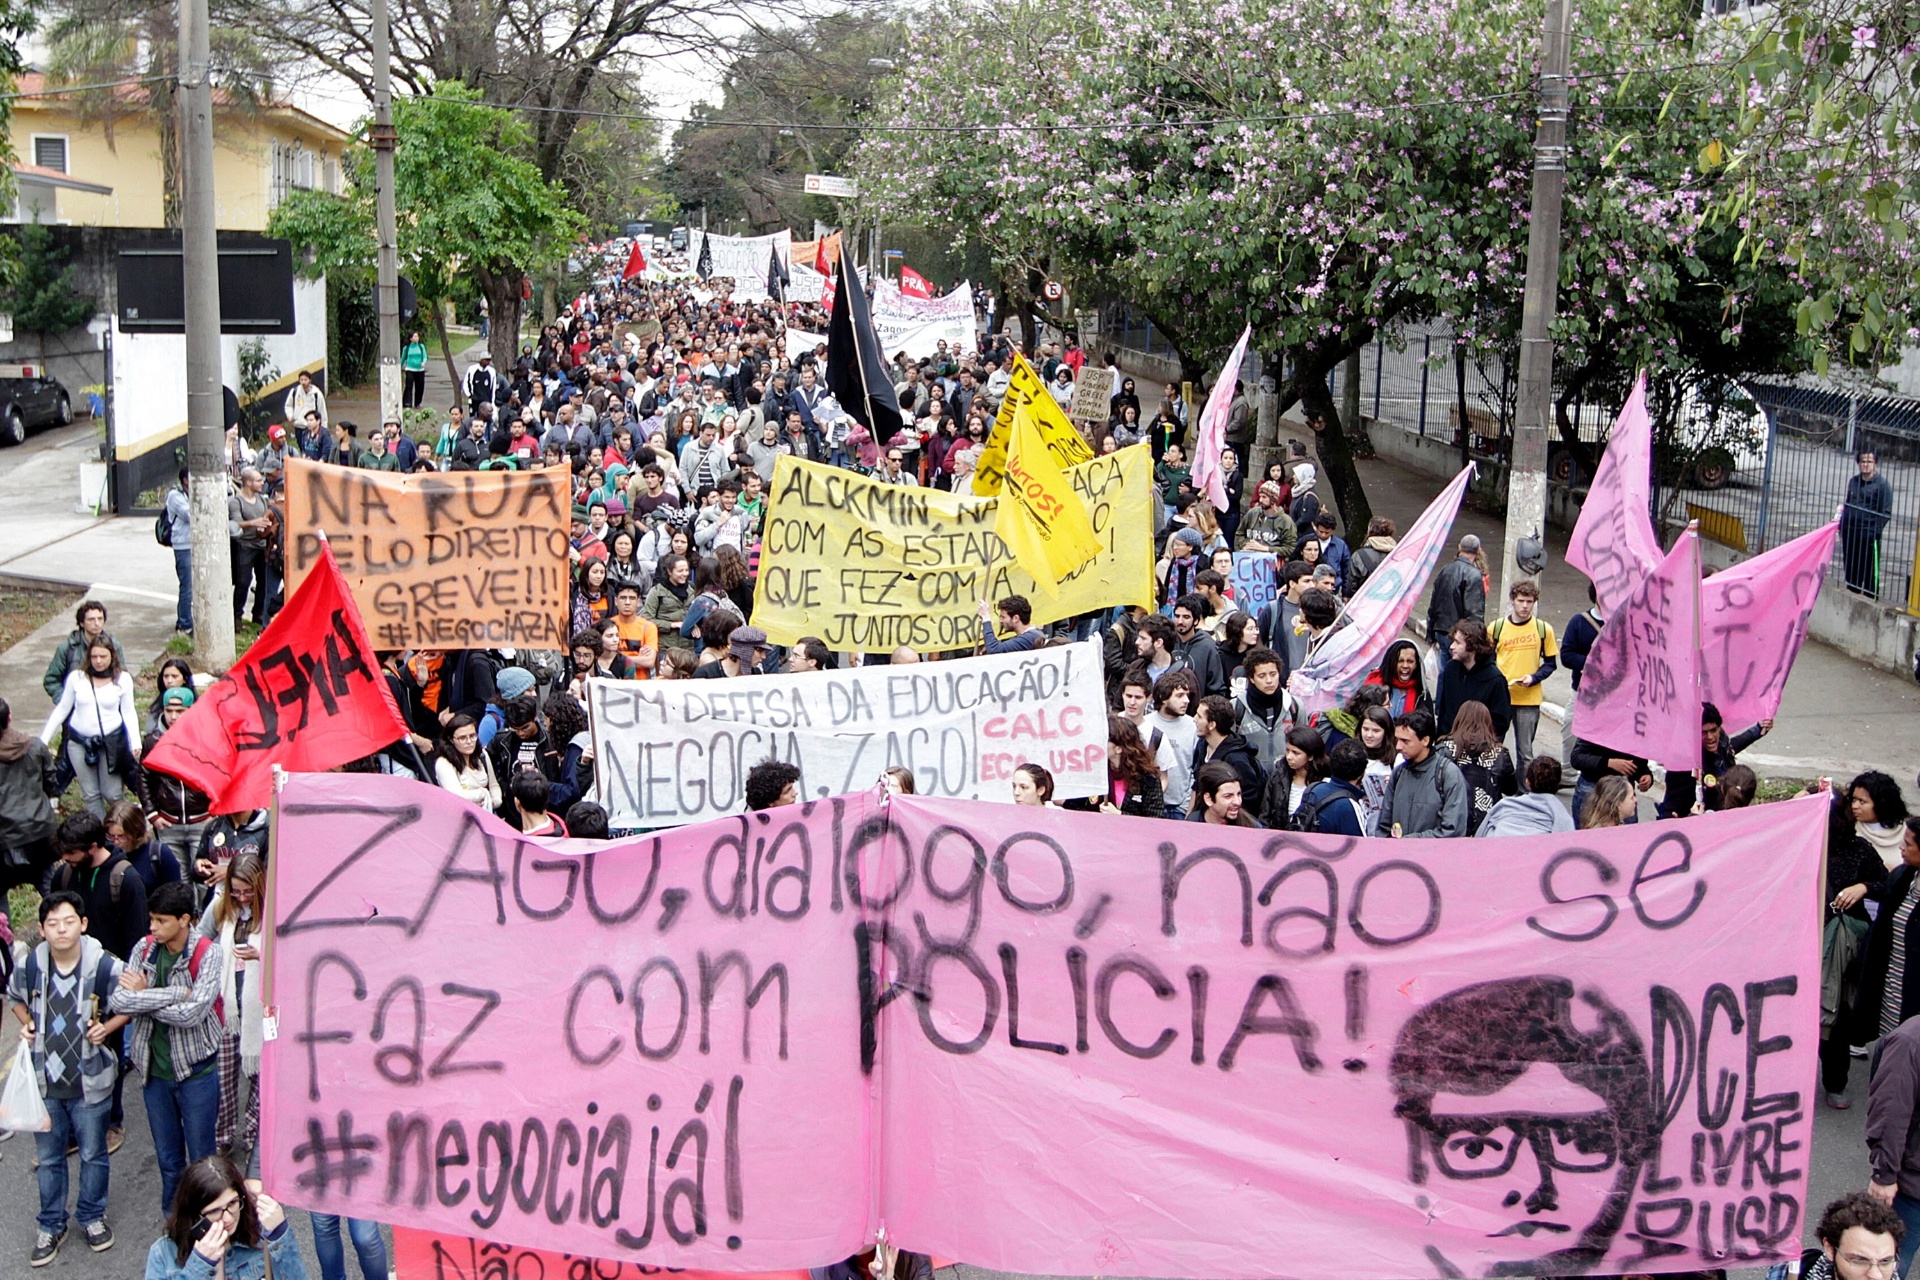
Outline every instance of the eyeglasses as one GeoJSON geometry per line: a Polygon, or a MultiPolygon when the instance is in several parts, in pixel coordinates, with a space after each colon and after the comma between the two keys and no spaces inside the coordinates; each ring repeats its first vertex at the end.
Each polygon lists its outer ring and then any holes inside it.
{"type": "Polygon", "coordinates": [[[1885,1275],[1894,1274],[1897,1264],[1897,1256],[1891,1256],[1880,1258],[1868,1258],[1852,1254],[1845,1254],[1842,1258],[1850,1267],[1871,1274],[1876,1272],[1885,1275]]]}
{"type": "Polygon", "coordinates": [[[211,1204],[204,1209],[201,1216],[208,1221],[214,1221],[230,1215],[237,1217],[240,1207],[240,1200],[238,1194],[230,1192],[230,1198],[211,1204]]]}
{"type": "Polygon", "coordinates": [[[1436,1163],[1449,1178],[1465,1180],[1492,1178],[1506,1173],[1513,1167],[1522,1144],[1531,1146],[1541,1166],[1571,1173],[1600,1173],[1612,1167],[1617,1158],[1617,1131],[1609,1113],[1600,1112],[1567,1116],[1499,1115],[1461,1118],[1433,1116],[1427,1123],[1436,1163]]]}

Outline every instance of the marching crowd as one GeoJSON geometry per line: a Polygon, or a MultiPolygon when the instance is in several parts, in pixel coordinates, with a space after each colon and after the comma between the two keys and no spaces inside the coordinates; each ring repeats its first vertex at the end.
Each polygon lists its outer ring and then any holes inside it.
{"type": "MultiPolygon", "coordinates": [[[[691,285],[631,281],[597,286],[501,370],[483,353],[430,439],[332,418],[324,393],[303,375],[261,443],[229,438],[235,614],[266,623],[283,601],[282,488],[289,456],[388,471],[565,468],[573,489],[568,651],[383,651],[382,671],[410,727],[406,739],[347,768],[417,776],[484,807],[530,836],[610,837],[595,794],[585,680],[711,679],[963,655],[835,653],[814,637],[780,650],[752,619],[760,533],[775,462],[784,453],[902,485],[968,488],[1013,371],[1006,337],[893,363],[904,427],[879,440],[825,391],[824,346],[790,347],[786,332],[825,332],[826,317],[808,305],[738,303],[691,285]]],[[[1489,566],[1471,535],[1435,575],[1422,639],[1398,639],[1344,707],[1303,715],[1286,682],[1396,543],[1394,523],[1377,518],[1355,539],[1318,495],[1318,468],[1302,440],[1250,484],[1240,469],[1255,439],[1245,390],[1235,393],[1225,434],[1226,511],[1196,496],[1190,459],[1196,417],[1176,385],[1144,405],[1134,379],[1115,376],[1109,420],[1083,427],[1096,454],[1147,442],[1155,463],[1156,600],[1037,627],[1024,597],[980,602],[980,651],[994,653],[1100,637],[1109,704],[1107,793],[1066,807],[1224,825],[1409,840],[1552,833],[1633,823],[1655,778],[1648,761],[1566,728],[1557,751],[1537,743],[1546,680],[1563,665],[1576,685],[1605,619],[1590,605],[1556,630],[1529,582],[1489,609],[1489,566]],[[1270,602],[1236,601],[1234,555],[1271,557],[1277,593],[1270,602]]],[[[205,678],[169,658],[145,708],[101,604],[88,600],[46,670],[47,718],[22,730],[0,702],[0,846],[7,882],[39,885],[41,942],[10,975],[7,1000],[26,1037],[53,1125],[35,1138],[41,1196],[32,1266],[52,1262],[75,1221],[88,1248],[106,1250],[110,1158],[123,1143],[123,1083],[140,1079],[168,1227],[148,1256],[148,1277],[209,1276],[304,1275],[281,1209],[246,1176],[256,1171],[261,1010],[258,933],[268,847],[265,812],[213,814],[206,796],[142,760],[201,693],[205,678]],[[81,810],[59,821],[47,800],[79,780],[81,810]],[[79,1154],[78,1203],[68,1212],[68,1150],[79,1154]]],[[[1896,1035],[1920,1006],[1920,829],[1893,778],[1871,771],[1834,790],[1827,893],[1833,913],[1824,978],[1834,989],[1820,1055],[1829,1103],[1843,1108],[1852,1046],[1896,1035]]],[[[1889,1120],[1875,1149],[1873,1198],[1837,1202],[1819,1228],[1825,1253],[1808,1264],[1860,1280],[1890,1241],[1920,1240],[1920,1141],[1889,1120]]],[[[1667,774],[1659,817],[1753,804],[1758,780],[1736,757],[1773,726],[1724,725],[1709,705],[1701,727],[1705,764],[1697,775],[1667,774]]],[[[181,575],[178,627],[191,630],[189,516],[182,479],[161,520],[181,575]]],[[[1034,369],[1065,406],[1088,356],[1068,342],[1039,345],[1034,369]]],[[[769,760],[748,777],[750,809],[796,800],[800,768],[769,760]]],[[[345,1277],[341,1218],[312,1215],[323,1280],[345,1277]]],[[[387,1275],[376,1224],[344,1219],[365,1275],[387,1275]]],[[[1039,763],[1014,771],[1014,804],[1053,804],[1054,780],[1039,763]]],[[[913,773],[896,767],[887,785],[911,793],[913,773]]]]}

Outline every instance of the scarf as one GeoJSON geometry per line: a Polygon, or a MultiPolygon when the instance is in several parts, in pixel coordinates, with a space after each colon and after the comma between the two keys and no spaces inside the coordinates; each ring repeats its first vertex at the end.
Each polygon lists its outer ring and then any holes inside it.
{"type": "MultiPolygon", "coordinates": [[[[236,943],[236,918],[230,917],[222,923],[218,940],[227,963],[223,965],[222,980],[223,1007],[238,1020],[242,1068],[245,1075],[259,1075],[262,1042],[261,961],[257,958],[242,963],[247,975],[244,982],[237,982],[233,954],[236,943]]],[[[230,1022],[226,1034],[237,1034],[230,1022]]]]}

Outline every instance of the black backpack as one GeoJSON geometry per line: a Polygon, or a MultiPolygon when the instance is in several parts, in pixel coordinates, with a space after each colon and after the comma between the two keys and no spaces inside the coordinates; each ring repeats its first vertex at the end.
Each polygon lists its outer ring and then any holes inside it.
{"type": "Polygon", "coordinates": [[[1288,830],[1300,833],[1317,833],[1321,831],[1321,818],[1324,811],[1336,803],[1346,801],[1351,798],[1339,792],[1315,804],[1310,805],[1303,799],[1302,803],[1289,820],[1287,826],[1288,830]]]}
{"type": "Polygon", "coordinates": [[[171,547],[173,530],[173,516],[163,497],[163,507],[155,522],[154,535],[157,543],[164,547],[171,547]]]}

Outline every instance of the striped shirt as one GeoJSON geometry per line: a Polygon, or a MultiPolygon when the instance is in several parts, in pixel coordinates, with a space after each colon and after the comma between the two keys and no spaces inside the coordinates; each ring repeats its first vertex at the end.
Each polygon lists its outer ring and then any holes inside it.
{"type": "Polygon", "coordinates": [[[1920,890],[1920,876],[1910,882],[1907,893],[1895,910],[1891,923],[1891,947],[1881,1008],[1879,1033],[1884,1036],[1898,1028],[1903,1020],[1904,995],[1907,963],[1906,931],[1917,900],[1916,890],[1920,890]]]}
{"type": "MultiPolygon", "coordinates": [[[[170,970],[166,984],[136,991],[121,987],[114,990],[109,1005],[114,1012],[133,1015],[129,1030],[129,1051],[136,1070],[145,1078],[149,1072],[150,1050],[155,1022],[167,1028],[174,1079],[183,1079],[218,1052],[224,1029],[215,1005],[221,994],[224,958],[219,943],[208,944],[196,978],[192,976],[190,960],[195,940],[190,934],[187,948],[170,970]]],[[[159,945],[150,934],[134,945],[127,967],[144,975],[151,984],[155,979],[154,951],[159,945]]]]}

